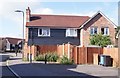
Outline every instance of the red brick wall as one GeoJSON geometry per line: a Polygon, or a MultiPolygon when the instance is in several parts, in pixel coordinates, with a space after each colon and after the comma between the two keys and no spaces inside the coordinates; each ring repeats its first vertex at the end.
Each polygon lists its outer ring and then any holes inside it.
{"type": "Polygon", "coordinates": [[[92,19],[89,23],[87,23],[83,29],[83,44],[85,45],[89,45],[90,43],[90,39],[89,41],[90,37],[90,27],[98,27],[98,33],[101,33],[101,27],[107,27],[105,26],[109,27],[109,33],[112,43],[115,44],[115,30],[113,25],[104,17],[102,15],[98,14],[97,16],[92,19]]]}

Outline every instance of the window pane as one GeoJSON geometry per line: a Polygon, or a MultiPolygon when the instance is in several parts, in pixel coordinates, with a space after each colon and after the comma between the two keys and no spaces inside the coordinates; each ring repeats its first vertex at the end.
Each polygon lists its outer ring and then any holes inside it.
{"type": "Polygon", "coordinates": [[[42,34],[45,36],[49,36],[50,32],[49,34],[49,29],[43,29],[42,34]]]}
{"type": "Polygon", "coordinates": [[[108,28],[105,28],[105,35],[108,35],[108,28]]]}
{"type": "Polygon", "coordinates": [[[77,36],[77,30],[75,29],[66,29],[66,36],[77,36]]]}
{"type": "Polygon", "coordinates": [[[47,35],[51,34],[49,32],[49,28],[47,31],[47,35]]]}
{"type": "Polygon", "coordinates": [[[42,35],[42,29],[39,29],[39,35],[42,35]]]}
{"type": "Polygon", "coordinates": [[[90,29],[90,34],[93,35],[94,33],[93,32],[93,28],[90,29]]]}
{"type": "Polygon", "coordinates": [[[97,34],[97,28],[94,28],[94,34],[97,34]]]}
{"type": "Polygon", "coordinates": [[[94,28],[94,27],[90,29],[90,34],[92,35],[97,34],[97,28],[94,28]]]}
{"type": "Polygon", "coordinates": [[[43,29],[42,34],[45,35],[46,35],[46,31],[47,30],[43,29]]]}
{"type": "Polygon", "coordinates": [[[101,28],[101,34],[104,34],[104,28],[101,28]]]}
{"type": "Polygon", "coordinates": [[[70,35],[73,36],[74,36],[75,32],[74,29],[70,29],[70,35]]]}

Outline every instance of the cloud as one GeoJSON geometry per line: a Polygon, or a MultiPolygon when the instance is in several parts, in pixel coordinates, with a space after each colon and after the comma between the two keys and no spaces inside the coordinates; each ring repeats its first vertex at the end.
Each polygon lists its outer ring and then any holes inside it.
{"type": "MultiPolygon", "coordinates": [[[[40,4],[41,3],[33,2],[16,2],[12,1],[14,2],[10,1],[6,2],[7,1],[1,1],[0,6],[0,20],[3,20],[1,21],[0,22],[0,30],[2,30],[2,34],[0,34],[0,36],[9,36],[10,34],[11,37],[15,36],[18,37],[22,37],[22,32],[21,32],[23,28],[22,27],[22,20],[23,16],[22,18],[22,13],[15,13],[15,10],[18,10],[16,9],[24,11],[25,14],[25,9],[29,6],[33,8],[35,7],[33,6],[36,6],[40,4]],[[17,31],[16,29],[17,27],[17,31]],[[6,24],[7,23],[9,24],[6,24]],[[7,28],[9,29],[6,29],[7,28]],[[8,33],[9,31],[9,34],[8,33]]],[[[25,17],[24,18],[25,20],[25,17]]]]}
{"type": "Polygon", "coordinates": [[[37,9],[33,11],[33,13],[38,14],[53,14],[53,10],[49,8],[39,8],[41,9],[37,9]]]}
{"type": "Polygon", "coordinates": [[[53,9],[49,8],[38,8],[40,9],[36,9],[31,12],[34,14],[44,14],[57,15],[70,15],[83,16],[88,16],[92,17],[96,12],[97,11],[92,11],[84,13],[80,12],[82,13],[73,13],[75,12],[71,13],[56,13],[53,9]]]}
{"type": "Polygon", "coordinates": [[[84,16],[88,16],[92,17],[96,12],[90,11],[92,12],[82,13],[62,13],[62,15],[71,15],[84,16]]]}

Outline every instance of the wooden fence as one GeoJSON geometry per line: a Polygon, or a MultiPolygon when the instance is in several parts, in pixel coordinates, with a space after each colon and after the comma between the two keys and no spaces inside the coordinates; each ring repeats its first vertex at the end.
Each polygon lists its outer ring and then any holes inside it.
{"type": "Polygon", "coordinates": [[[49,52],[57,52],[57,45],[41,45],[37,46],[37,51],[40,55],[41,54],[49,52]]]}
{"type": "Polygon", "coordinates": [[[73,49],[72,56],[73,61],[74,59],[75,64],[97,64],[98,66],[99,58],[98,60],[98,55],[103,54],[103,55],[107,55],[112,56],[110,57],[114,60],[113,61],[112,63],[113,67],[118,67],[119,66],[119,62],[120,62],[118,59],[118,48],[107,48],[93,47],[74,47],[73,49]]]}
{"type": "Polygon", "coordinates": [[[69,58],[73,59],[75,64],[98,64],[98,55],[102,54],[106,55],[110,55],[113,59],[113,66],[116,67],[118,66],[118,48],[109,48],[93,47],[83,47],[85,46],[81,47],[73,45],[71,45],[68,43],[69,44],[55,45],[42,45],[36,46],[36,52],[35,50],[32,54],[35,56],[41,53],[52,52],[56,52],[60,57],[64,55],[65,55],[69,58]]]}
{"type": "Polygon", "coordinates": [[[104,55],[108,55],[111,56],[112,60],[113,58],[113,67],[118,67],[119,66],[119,62],[120,62],[118,58],[118,48],[103,48],[103,53],[104,55]]]}
{"type": "Polygon", "coordinates": [[[95,54],[99,54],[97,55],[102,54],[102,48],[96,47],[74,47],[73,50],[72,57],[74,58],[72,58],[76,64],[93,64],[93,55],[95,54]]]}

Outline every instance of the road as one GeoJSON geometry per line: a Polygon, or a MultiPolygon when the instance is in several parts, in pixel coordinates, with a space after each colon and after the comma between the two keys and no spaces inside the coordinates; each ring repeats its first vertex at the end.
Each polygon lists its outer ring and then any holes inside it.
{"type": "MultiPolygon", "coordinates": [[[[12,55],[14,57],[11,57],[9,61],[9,65],[13,71],[19,75],[19,77],[33,77],[37,78],[42,77],[48,78],[51,77],[51,78],[55,77],[62,78],[62,76],[66,76],[68,78],[80,78],[78,77],[83,78],[118,78],[117,75],[117,70],[113,68],[100,66],[90,65],[77,65],[77,67],[73,65],[64,65],[50,64],[46,64],[35,61],[32,62],[32,64],[26,61],[25,62],[21,60],[21,54],[16,57],[14,53],[8,53],[8,55],[12,55]]],[[[1,75],[6,78],[7,75],[9,77],[7,78],[13,77],[11,78],[16,78],[14,74],[6,67],[6,63],[5,60],[2,60],[1,63],[2,63],[1,67],[0,67],[2,71],[3,71],[1,75]]],[[[5,57],[8,57],[4,55],[2,58],[5,59],[5,57]]]]}
{"type": "Polygon", "coordinates": [[[5,77],[12,78],[10,77],[14,78],[17,78],[9,69],[6,65],[6,61],[9,57],[9,55],[5,54],[0,54],[0,76],[3,78],[7,78],[5,77]]]}

